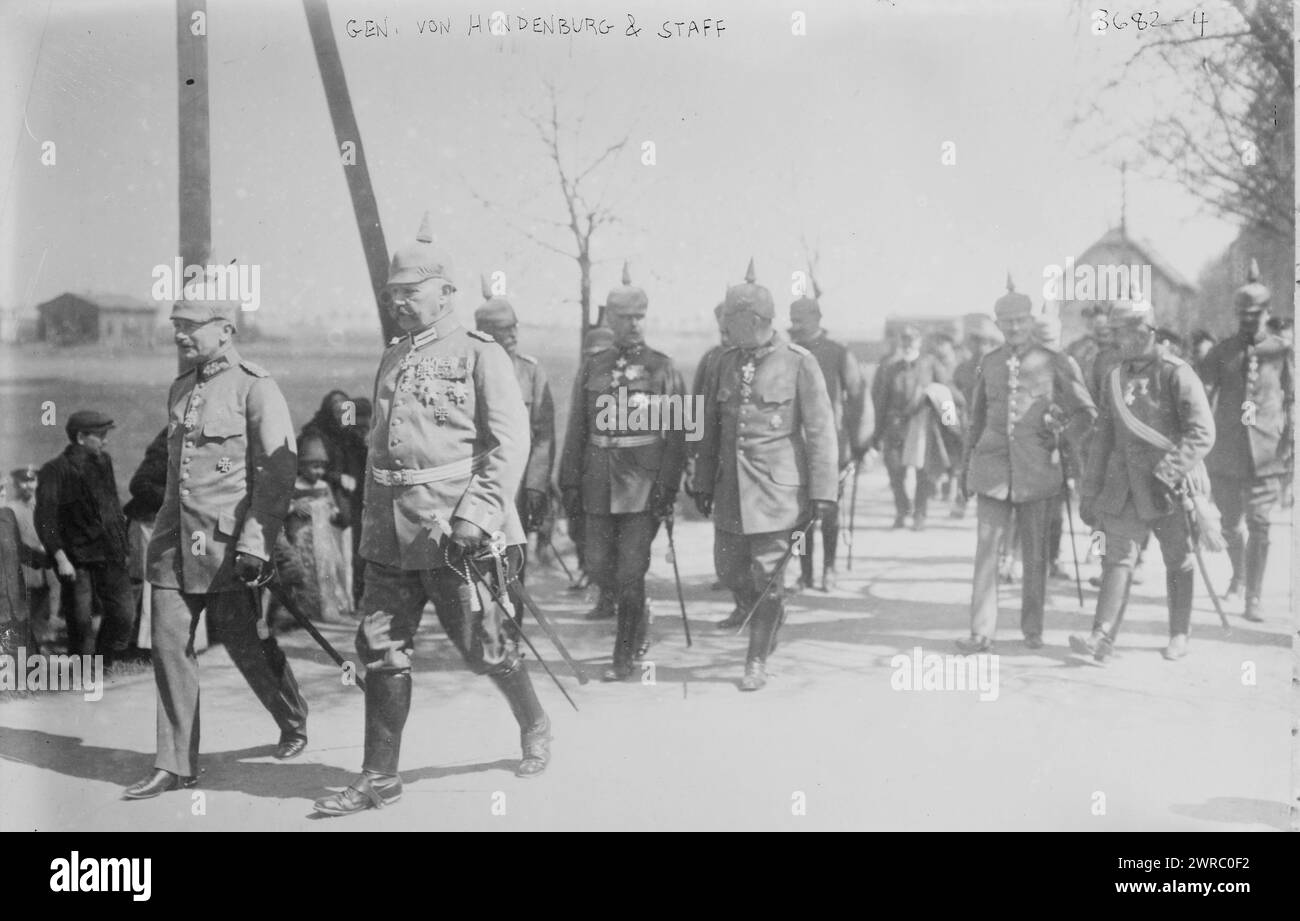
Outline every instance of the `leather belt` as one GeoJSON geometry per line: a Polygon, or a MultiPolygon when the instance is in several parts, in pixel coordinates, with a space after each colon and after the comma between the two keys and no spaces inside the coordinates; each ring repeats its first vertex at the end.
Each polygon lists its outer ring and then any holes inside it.
{"type": "Polygon", "coordinates": [[[629,448],[650,446],[660,441],[660,434],[631,435],[609,436],[592,434],[590,438],[590,445],[601,448],[629,448]]]}
{"type": "Polygon", "coordinates": [[[412,486],[455,479],[470,475],[473,471],[473,457],[436,467],[412,470],[392,470],[372,468],[371,473],[375,483],[385,486],[412,486]]]}

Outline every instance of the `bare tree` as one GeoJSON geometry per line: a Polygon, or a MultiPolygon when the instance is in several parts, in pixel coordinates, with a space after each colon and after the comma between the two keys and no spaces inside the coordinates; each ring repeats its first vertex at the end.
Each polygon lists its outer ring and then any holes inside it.
{"type": "MultiPolygon", "coordinates": [[[[1245,227],[1259,229],[1283,242],[1294,239],[1294,51],[1291,35],[1291,5],[1283,0],[1229,0],[1222,4],[1177,27],[1155,29],[1148,23],[1120,19],[1137,39],[1137,49],[1091,101],[1090,107],[1074,119],[1077,127],[1112,126],[1107,114],[1144,89],[1143,74],[1176,75],[1196,105],[1164,109],[1140,126],[1137,144],[1151,172],[1173,179],[1216,214],[1234,219],[1245,227]]],[[[1101,148],[1117,139],[1103,132],[1101,148]]],[[[1079,7],[1089,14],[1092,3],[1079,7]]]]}
{"type": "Polygon", "coordinates": [[[627,147],[631,136],[627,134],[584,162],[579,160],[577,137],[583,121],[580,116],[573,118],[571,124],[562,116],[558,90],[554,82],[549,80],[544,82],[547,103],[542,114],[525,111],[522,116],[533,126],[553,166],[564,206],[565,218],[561,220],[532,217],[533,224],[551,227],[571,235],[573,249],[558,245],[543,235],[523,225],[500,205],[474,192],[473,196],[486,207],[501,214],[516,231],[542,248],[574,260],[579,270],[580,352],[588,330],[602,321],[603,313],[592,319],[591,298],[592,240],[598,229],[621,221],[607,203],[610,180],[609,171],[601,169],[627,147]]]}

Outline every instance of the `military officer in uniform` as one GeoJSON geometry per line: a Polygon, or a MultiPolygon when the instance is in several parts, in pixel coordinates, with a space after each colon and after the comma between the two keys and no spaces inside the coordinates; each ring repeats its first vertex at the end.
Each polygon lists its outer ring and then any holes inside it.
{"type": "MultiPolygon", "coordinates": [[[[869,436],[863,431],[866,385],[856,358],[845,346],[829,338],[821,324],[821,310],[818,299],[804,296],[797,299],[789,306],[790,340],[811,352],[818,362],[831,402],[838,443],[837,464],[842,470],[852,458],[860,458],[866,453],[869,436]]],[[[822,519],[823,561],[820,590],[825,592],[834,590],[836,581],[835,564],[839,526],[838,516],[827,516],[822,519]]],[[[813,571],[814,533],[810,530],[800,562],[802,587],[813,587],[813,571]]]]}
{"type": "MultiPolygon", "coordinates": [[[[580,514],[578,516],[567,518],[569,535],[574,545],[579,567],[582,573],[576,586],[571,586],[569,590],[582,590],[590,587],[590,577],[586,570],[585,541],[583,532],[584,516],[580,514]]],[[[614,346],[614,334],[608,327],[603,325],[590,328],[585,335],[583,345],[583,361],[614,346]]],[[[615,616],[615,601],[613,597],[606,598],[597,586],[597,604],[587,615],[590,620],[608,619],[615,616]]]]}
{"type": "Polygon", "coordinates": [[[1292,474],[1293,452],[1294,354],[1290,345],[1267,329],[1271,291],[1258,281],[1258,268],[1252,260],[1248,282],[1234,296],[1239,332],[1215,345],[1198,367],[1213,406],[1218,437],[1206,461],[1215,500],[1222,514],[1222,529],[1232,564],[1232,578],[1227,594],[1235,600],[1244,587],[1246,620],[1261,622],[1260,597],[1269,547],[1269,516],[1281,493],[1282,480],[1292,474]],[[1244,517],[1248,536],[1243,542],[1241,528],[1244,517]]]}
{"type": "Polygon", "coordinates": [[[525,538],[514,503],[529,457],[529,419],[509,355],[489,334],[460,327],[454,309],[455,286],[447,262],[434,248],[427,214],[415,242],[394,253],[384,295],[405,335],[392,340],[381,358],[375,385],[361,551],[367,566],[356,647],[366,670],[364,751],[361,776],[342,792],[316,801],[315,808],[326,815],[345,815],[395,802],[403,791],[398,769],[401,738],[410,707],[415,634],[427,601],[431,601],[446,633],[474,673],[488,675],[506,698],[520,727],[523,755],[515,774],[525,778],[542,773],[549,760],[550,722],[535,693],[530,677],[504,630],[509,614],[473,581],[469,563],[490,544],[512,548],[511,557],[525,538]]]}
{"type": "Polygon", "coordinates": [[[145,799],[198,782],[200,676],[194,647],[196,626],[204,609],[230,656],[281,731],[276,758],[294,758],[305,748],[307,708],[286,658],[265,623],[253,586],[265,574],[289,505],[297,471],[296,438],[286,401],[266,370],[241,358],[233,344],[237,302],[204,299],[199,287],[188,289],[172,310],[173,334],[186,370],[173,383],[169,391],[166,488],[147,550],[146,575],[151,587],[151,640],[157,690],[157,751],[154,774],[125,790],[126,799],[145,799]]]}
{"type": "Polygon", "coordinates": [[[517,353],[517,319],[512,304],[503,296],[494,296],[486,280],[482,278],[482,293],[486,301],[475,310],[476,329],[493,337],[506,351],[510,358],[529,416],[531,439],[529,457],[516,505],[525,533],[539,531],[543,526],[547,511],[551,471],[555,452],[555,408],[547,377],[536,358],[517,353]]]}
{"type": "Polygon", "coordinates": [[[921,329],[910,322],[899,333],[899,352],[879,367],[872,384],[872,396],[875,412],[875,429],[869,445],[881,451],[894,497],[896,513],[893,528],[904,528],[908,514],[913,515],[913,529],[924,530],[928,512],[928,503],[934,489],[928,457],[919,457],[908,451],[908,434],[915,416],[930,409],[925,390],[933,383],[950,383],[937,359],[921,351],[921,329]],[[915,494],[910,500],[906,491],[905,479],[909,465],[915,469],[915,494]]]}
{"type": "Polygon", "coordinates": [[[1008,277],[1007,292],[994,305],[995,320],[1006,341],[983,358],[974,396],[966,448],[963,492],[977,496],[978,525],[971,608],[970,638],[956,641],[961,652],[968,654],[990,651],[997,622],[997,572],[999,548],[1014,519],[1020,534],[1023,563],[1021,628],[1026,646],[1034,650],[1042,647],[1043,614],[1046,595],[1048,514],[1064,481],[1058,447],[1061,434],[1071,446],[1081,444],[1097,413],[1076,365],[1068,356],[1038,343],[1030,298],[1017,292],[1008,277]]]}
{"type": "Polygon", "coordinates": [[[1091,437],[1081,485],[1080,518],[1105,534],[1103,572],[1092,633],[1088,637],[1070,636],[1071,648],[1103,664],[1110,655],[1127,599],[1132,570],[1143,542],[1154,532],[1166,567],[1170,641],[1163,655],[1171,661],[1186,655],[1194,585],[1194,562],[1185,515],[1179,493],[1215,441],[1215,424],[1204,389],[1190,365],[1178,358],[1159,354],[1157,349],[1152,305],[1141,301],[1120,301],[1113,305],[1108,318],[1122,358],[1108,375],[1101,397],[1099,418],[1091,437]]]}
{"type": "Polygon", "coordinates": [[[582,514],[587,571],[604,599],[614,599],[617,623],[612,666],[603,674],[606,681],[623,680],[632,674],[634,657],[648,641],[645,583],[652,543],[662,520],[671,515],[685,465],[686,447],[684,428],[649,430],[651,403],[667,409],[672,399],[686,400],[685,383],[670,358],[644,344],[644,320],[649,302],[645,290],[633,286],[625,263],[621,285],[610,292],[605,305],[606,319],[615,336],[615,346],[586,359],[576,378],[558,481],[570,520],[582,514]]]}
{"type": "Polygon", "coordinates": [[[742,691],[756,691],[766,685],[765,665],[784,617],[784,574],[779,569],[790,550],[796,528],[836,513],[838,439],[831,403],[817,359],[806,348],[780,339],[773,328],[774,306],[770,290],[756,283],[752,259],[743,284],[728,288],[723,316],[731,344],[706,388],[703,431],[697,458],[693,489],[698,510],[715,521],[715,567],[746,612],[753,608],[742,691]]]}

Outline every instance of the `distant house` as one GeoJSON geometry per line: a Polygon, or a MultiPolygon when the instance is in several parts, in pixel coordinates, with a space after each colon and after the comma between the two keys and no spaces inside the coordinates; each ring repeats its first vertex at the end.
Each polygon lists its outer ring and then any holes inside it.
{"type": "MultiPolygon", "coordinates": [[[[1116,278],[1115,272],[1122,266],[1135,270],[1118,276],[1136,282],[1141,279],[1146,268],[1150,269],[1151,289],[1140,294],[1153,305],[1157,324],[1184,332],[1190,318],[1189,311],[1196,288],[1156,251],[1149,242],[1131,237],[1123,223],[1107,232],[1075,258],[1073,265],[1076,280],[1083,271],[1092,271],[1099,277],[1116,278]]],[[[1107,307],[1116,299],[1115,292],[1102,292],[1103,284],[1097,284],[1092,291],[1111,295],[1100,299],[1061,297],[1062,343],[1067,344],[1084,335],[1085,325],[1082,314],[1085,308],[1097,304],[1107,307]]],[[[1086,288],[1072,283],[1065,293],[1086,288]]]]}
{"type": "Polygon", "coordinates": [[[59,345],[70,345],[88,342],[98,342],[112,346],[152,344],[159,310],[158,305],[145,300],[119,295],[68,292],[38,305],[37,339],[59,345]]]}

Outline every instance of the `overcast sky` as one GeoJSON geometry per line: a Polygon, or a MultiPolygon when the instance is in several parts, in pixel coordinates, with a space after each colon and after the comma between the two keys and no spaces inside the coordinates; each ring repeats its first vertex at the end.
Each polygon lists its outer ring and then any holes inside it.
{"type": "MultiPolygon", "coordinates": [[[[331,11],[390,250],[413,235],[426,207],[458,272],[466,309],[477,303],[477,273],[502,270],[523,322],[576,324],[577,265],[528,240],[475,200],[472,190],[499,203],[515,221],[560,247],[572,247],[564,232],[533,220],[563,217],[552,166],[522,112],[542,112],[545,76],[561,86],[562,118],[582,118],[580,137],[565,137],[581,162],[627,133],[633,144],[601,174],[622,223],[597,235],[595,293],[602,298],[628,257],[635,281],[648,289],[654,322],[706,328],[726,284],[739,282],[750,255],[783,307],[802,259],[801,234],[820,249],[827,326],[849,334],[877,334],[886,314],[954,314],[991,308],[1008,269],[1040,301],[1043,267],[1077,253],[1119,220],[1121,145],[1094,152],[1102,132],[1072,133],[1066,122],[1140,42],[1136,29],[1095,37],[1080,4],[1071,0],[766,2],[760,1],[499,4],[333,1],[331,11]],[[471,13],[487,19],[497,7],[516,16],[594,16],[614,25],[609,35],[467,34],[471,13]],[[723,20],[721,36],[655,37],[663,20],[723,20]],[[386,19],[389,38],[348,38],[347,20],[386,19]],[[415,23],[431,14],[452,21],[452,34],[420,34],[415,23]],[[807,35],[792,36],[791,13],[806,13],[807,35]],[[640,163],[645,140],[655,143],[657,164],[640,163]],[[956,144],[956,165],[941,164],[943,144],[956,144]],[[625,35],[629,11],[643,30],[636,39],[625,35]]],[[[172,1],[7,0],[0,37],[0,157],[13,159],[0,209],[0,306],[26,308],[66,290],[101,290],[148,298],[153,266],[173,260],[177,246],[175,6],[172,1]],[[56,142],[56,165],[41,165],[42,141],[56,142]]],[[[209,20],[214,255],[262,266],[262,323],[335,329],[374,324],[367,273],[301,4],[295,0],[211,0],[209,20]]],[[[1178,187],[1129,173],[1128,225],[1190,279],[1234,237],[1236,229],[1208,216],[1178,187]]],[[[1200,105],[1159,72],[1138,72],[1119,120],[1147,111],[1200,105]]]]}

